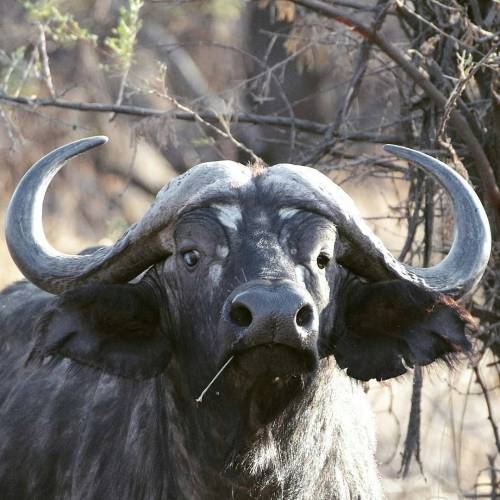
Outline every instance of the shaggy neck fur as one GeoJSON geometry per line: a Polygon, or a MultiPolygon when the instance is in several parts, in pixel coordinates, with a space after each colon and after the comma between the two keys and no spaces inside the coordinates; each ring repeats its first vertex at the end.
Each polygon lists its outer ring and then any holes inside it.
{"type": "Polygon", "coordinates": [[[243,423],[237,416],[239,410],[232,413],[229,406],[193,407],[189,413],[194,422],[186,424],[186,430],[196,428],[196,438],[179,433],[174,447],[169,452],[177,456],[169,462],[179,466],[174,474],[190,491],[186,498],[200,499],[215,498],[308,500],[313,498],[342,500],[350,498],[373,499],[382,498],[374,457],[375,445],[371,412],[361,387],[339,370],[333,360],[325,359],[321,364],[316,376],[310,385],[278,418],[256,432],[250,441],[243,443],[238,438],[242,431],[243,423]],[[236,456],[227,454],[235,446],[240,448],[236,456]],[[214,466],[207,470],[206,463],[210,463],[214,466]]]}

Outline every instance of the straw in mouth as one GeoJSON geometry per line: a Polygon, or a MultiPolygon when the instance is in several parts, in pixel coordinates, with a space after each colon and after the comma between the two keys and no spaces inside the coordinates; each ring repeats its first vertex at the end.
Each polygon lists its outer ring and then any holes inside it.
{"type": "Polygon", "coordinates": [[[215,381],[222,373],[225,369],[230,363],[233,360],[234,356],[233,354],[228,360],[221,368],[202,392],[199,397],[194,400],[198,403],[201,403],[203,399],[204,396],[209,389],[215,381]]]}

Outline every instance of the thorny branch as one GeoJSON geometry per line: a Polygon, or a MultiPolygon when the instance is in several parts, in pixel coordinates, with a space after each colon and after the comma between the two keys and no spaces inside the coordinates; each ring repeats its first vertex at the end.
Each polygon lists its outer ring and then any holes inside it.
{"type": "Polygon", "coordinates": [[[39,48],[40,58],[42,62],[42,66],[44,78],[47,87],[52,98],[56,98],[56,94],[52,79],[47,51],[46,42],[45,31],[43,26],[38,22],[39,36],[40,38],[38,48],[39,48]]]}
{"type": "Polygon", "coordinates": [[[490,49],[459,81],[451,93],[445,106],[440,125],[437,132],[437,138],[438,142],[444,141],[444,133],[451,113],[461,95],[468,83],[480,68],[487,62],[490,57],[500,47],[500,42],[496,42],[490,49]]]}
{"type": "MultiPolygon", "coordinates": [[[[393,44],[379,31],[374,31],[371,27],[367,26],[353,16],[344,12],[333,6],[321,0],[289,0],[295,3],[350,27],[356,32],[376,45],[389,57],[399,65],[412,80],[424,90],[427,95],[441,110],[445,109],[448,100],[418,67],[414,64],[393,44]]],[[[457,109],[450,111],[450,121],[468,147],[476,165],[482,184],[482,188],[488,201],[495,210],[500,223],[500,190],[496,182],[492,167],[480,143],[467,121],[457,109]]]]}

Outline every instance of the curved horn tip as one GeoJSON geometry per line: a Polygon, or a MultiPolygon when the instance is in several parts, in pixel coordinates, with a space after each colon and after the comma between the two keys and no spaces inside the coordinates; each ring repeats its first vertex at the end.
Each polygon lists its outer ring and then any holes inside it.
{"type": "Polygon", "coordinates": [[[406,147],[398,145],[390,144],[385,144],[383,147],[384,150],[398,157],[406,160],[415,162],[423,167],[422,161],[432,161],[434,165],[437,163],[444,166],[448,169],[448,165],[445,164],[439,160],[425,153],[406,147]]]}
{"type": "Polygon", "coordinates": [[[50,158],[55,155],[55,157],[60,157],[66,160],[101,145],[105,144],[109,140],[107,136],[100,135],[80,139],[61,146],[47,154],[42,160],[50,158]]]}
{"type": "Polygon", "coordinates": [[[96,136],[90,137],[99,141],[101,141],[102,144],[105,143],[109,141],[109,137],[104,135],[98,135],[96,136]]]}
{"type": "Polygon", "coordinates": [[[108,142],[108,136],[98,135],[100,136],[92,136],[87,138],[83,138],[72,142],[62,146],[54,150],[45,157],[44,158],[51,157],[52,154],[63,159],[63,160],[67,160],[73,157],[83,153],[108,142]]]}
{"type": "Polygon", "coordinates": [[[87,143],[87,145],[91,148],[107,143],[110,139],[106,136],[102,135],[97,135],[99,136],[93,136],[76,141],[77,142],[87,143]]]}

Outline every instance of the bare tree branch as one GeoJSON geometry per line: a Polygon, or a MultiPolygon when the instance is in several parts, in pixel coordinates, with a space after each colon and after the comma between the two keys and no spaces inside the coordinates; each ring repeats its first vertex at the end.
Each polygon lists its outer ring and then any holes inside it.
{"type": "Polygon", "coordinates": [[[228,124],[230,120],[226,120],[225,117],[218,113],[215,114],[219,122],[224,129],[223,130],[206,120],[197,112],[185,105],[181,103],[175,98],[169,95],[165,88],[163,93],[157,93],[157,95],[167,100],[180,110],[192,116],[195,121],[207,127],[220,136],[231,141],[236,147],[249,155],[255,163],[265,164],[265,162],[249,148],[234,137],[231,132],[228,124]]]}
{"type": "Polygon", "coordinates": [[[421,366],[416,366],[414,372],[413,388],[412,393],[410,414],[401,465],[400,473],[403,478],[407,477],[413,456],[420,468],[420,472],[423,473],[423,465],[420,456],[420,434],[421,412],[421,400],[423,381],[423,375],[421,366]]]}
{"type": "Polygon", "coordinates": [[[467,44],[455,37],[447,33],[431,22],[427,19],[420,15],[416,12],[407,7],[403,1],[399,0],[395,0],[398,9],[404,10],[408,15],[413,16],[423,23],[430,27],[442,36],[450,39],[470,52],[474,52],[480,56],[484,55],[479,51],[473,47],[467,44]]]}
{"type": "MultiPolygon", "coordinates": [[[[325,132],[325,139],[311,154],[306,157],[305,163],[314,163],[318,161],[323,154],[334,146],[337,141],[341,126],[347,115],[352,104],[358,93],[364,78],[369,63],[369,59],[372,46],[371,40],[365,39],[361,44],[358,52],[356,64],[349,86],[344,96],[336,117],[325,132]]],[[[381,27],[388,11],[388,7],[387,0],[379,0],[376,7],[380,10],[373,23],[372,28],[375,32],[381,27]]]]}
{"type": "MultiPolygon", "coordinates": [[[[407,57],[378,31],[373,30],[354,17],[321,0],[289,0],[295,3],[350,27],[355,31],[378,46],[384,53],[397,63],[414,82],[421,87],[432,101],[436,104],[439,109],[444,110],[448,100],[430,80],[407,57]]],[[[487,200],[495,210],[499,220],[500,218],[500,190],[497,184],[492,167],[480,143],[474,134],[466,119],[455,109],[450,112],[450,121],[466,144],[474,161],[482,183],[482,189],[487,200]]]]}
{"type": "MultiPolygon", "coordinates": [[[[185,111],[164,110],[128,105],[119,105],[90,102],[82,102],[48,98],[30,98],[26,96],[13,96],[0,92],[0,101],[34,107],[49,107],[69,109],[76,111],[106,113],[112,112],[119,114],[144,117],[157,116],[169,116],[178,120],[195,121],[193,114],[185,111]]],[[[292,119],[285,117],[240,112],[242,113],[232,113],[228,118],[234,123],[243,123],[262,124],[285,128],[295,127],[301,131],[317,135],[323,135],[329,125],[302,119],[292,119]]],[[[402,138],[396,135],[382,135],[375,133],[361,133],[351,133],[343,135],[343,139],[355,141],[402,144],[402,138]]],[[[200,117],[208,122],[218,123],[220,115],[211,111],[197,112],[200,117]]]]}

